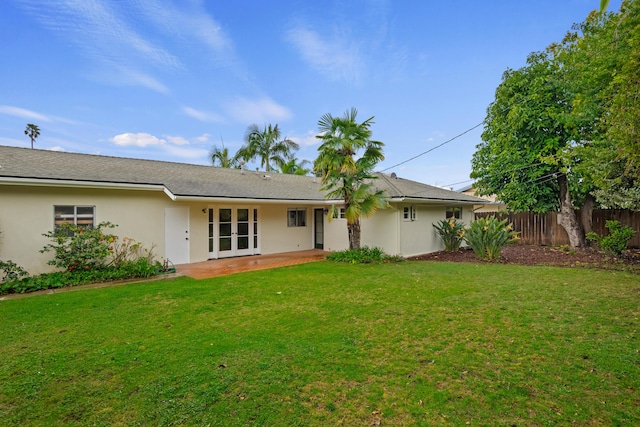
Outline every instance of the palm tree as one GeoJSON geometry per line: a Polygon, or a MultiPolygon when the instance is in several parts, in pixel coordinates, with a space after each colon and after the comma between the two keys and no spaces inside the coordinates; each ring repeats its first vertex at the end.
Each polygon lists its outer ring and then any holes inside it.
{"type": "Polygon", "coordinates": [[[35,140],[40,136],[40,130],[38,126],[34,124],[27,124],[24,134],[28,136],[30,138],[31,142],[31,147],[33,150],[35,140]]]}
{"type": "Polygon", "coordinates": [[[299,161],[296,157],[290,156],[286,161],[286,162],[280,165],[280,169],[281,173],[286,174],[291,174],[304,176],[310,173],[312,169],[306,168],[306,165],[312,163],[307,160],[303,160],[299,161]]]}
{"type": "Polygon", "coordinates": [[[219,165],[219,167],[228,168],[233,168],[238,166],[240,160],[238,154],[234,155],[233,157],[229,157],[229,149],[223,146],[222,150],[215,146],[213,147],[213,151],[211,155],[211,158],[213,166],[219,165]]]}
{"type": "Polygon", "coordinates": [[[256,124],[254,124],[248,127],[245,136],[245,145],[239,150],[238,155],[247,161],[249,161],[259,157],[261,161],[261,166],[266,168],[267,172],[271,170],[271,164],[272,162],[277,166],[284,164],[287,158],[291,156],[293,150],[299,150],[299,145],[293,141],[285,138],[281,140],[281,134],[277,123],[274,127],[270,124],[261,131],[256,124]]]}
{"type": "MultiPolygon", "coordinates": [[[[360,248],[360,218],[370,216],[378,209],[388,207],[388,198],[384,191],[375,189],[373,182],[377,177],[373,174],[373,170],[377,163],[384,159],[382,149],[384,143],[370,139],[372,132],[370,127],[373,123],[374,116],[361,123],[356,122],[357,110],[353,108],[340,117],[334,117],[328,113],[322,116],[318,123],[320,134],[316,137],[323,141],[318,149],[319,155],[315,162],[315,170],[321,173],[323,186],[321,190],[328,191],[326,198],[340,197],[344,202],[345,214],[347,222],[350,249],[360,248]]],[[[337,208],[332,206],[329,219],[335,216],[337,208]]]]}

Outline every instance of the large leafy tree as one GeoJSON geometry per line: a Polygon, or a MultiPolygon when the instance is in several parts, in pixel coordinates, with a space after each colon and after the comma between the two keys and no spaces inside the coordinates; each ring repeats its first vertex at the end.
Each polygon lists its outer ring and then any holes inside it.
{"type": "Polygon", "coordinates": [[[24,133],[26,135],[30,138],[31,144],[31,148],[33,149],[35,141],[40,135],[40,130],[38,126],[34,124],[27,124],[24,133]]]}
{"type": "Polygon", "coordinates": [[[589,231],[594,197],[601,206],[640,209],[640,141],[639,134],[640,100],[640,0],[624,0],[619,13],[591,13],[583,23],[574,26],[561,43],[551,45],[543,52],[531,54],[524,68],[505,72],[494,101],[488,109],[483,140],[474,156],[472,177],[478,178],[477,187],[481,194],[495,193],[515,211],[528,210],[539,212],[558,210],[560,223],[566,229],[573,247],[584,245],[583,230],[589,231]],[[582,208],[580,225],[571,206],[582,208]]]}
{"type": "Polygon", "coordinates": [[[255,124],[249,126],[245,134],[245,144],[239,151],[238,155],[246,161],[250,161],[259,158],[262,166],[267,171],[272,170],[272,163],[278,167],[286,162],[291,156],[293,152],[299,149],[299,145],[295,142],[287,138],[281,139],[281,132],[277,124],[274,126],[266,124],[262,130],[255,124]]]}
{"type": "Polygon", "coordinates": [[[582,126],[583,138],[572,155],[581,160],[575,166],[595,187],[593,193],[602,206],[640,210],[640,100],[640,52],[637,48],[640,44],[640,0],[625,0],[618,14],[592,13],[584,22],[574,27],[575,32],[569,33],[558,50],[567,71],[567,86],[574,92],[572,117],[575,122],[581,124],[588,122],[589,126],[582,126]]]}
{"type": "MultiPolygon", "coordinates": [[[[319,138],[322,142],[318,149],[319,155],[315,162],[314,168],[322,177],[323,190],[327,192],[327,198],[340,198],[344,203],[350,249],[360,248],[361,232],[360,218],[370,216],[378,209],[388,207],[388,198],[384,192],[375,188],[374,183],[375,179],[374,168],[384,157],[382,149],[384,143],[371,139],[372,133],[371,127],[374,116],[362,122],[357,122],[357,110],[353,108],[340,117],[335,117],[328,113],[322,116],[318,122],[319,138]]],[[[334,218],[336,207],[332,206],[329,218],[334,218]]]]}
{"type": "Polygon", "coordinates": [[[476,186],[479,193],[483,195],[495,194],[514,211],[531,211],[538,212],[559,211],[559,222],[568,233],[571,246],[576,248],[585,246],[584,232],[574,209],[575,198],[574,194],[582,192],[580,177],[575,175],[569,158],[563,154],[572,148],[580,138],[577,128],[570,119],[571,98],[563,79],[564,70],[557,61],[552,50],[530,54],[526,66],[518,70],[507,70],[496,92],[494,101],[488,108],[482,140],[472,159],[472,177],[477,179],[476,186]]]}

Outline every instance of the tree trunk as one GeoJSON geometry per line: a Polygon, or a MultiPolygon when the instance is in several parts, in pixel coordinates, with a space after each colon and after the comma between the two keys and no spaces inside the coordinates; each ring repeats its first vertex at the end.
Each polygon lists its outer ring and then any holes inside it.
{"type": "Polygon", "coordinates": [[[576,212],[573,208],[570,194],[569,192],[567,179],[565,175],[563,173],[557,178],[560,191],[560,211],[558,215],[558,223],[564,228],[568,235],[570,243],[570,247],[574,249],[583,248],[586,246],[586,241],[583,229],[580,225],[576,212]]]}
{"type": "Polygon", "coordinates": [[[595,203],[594,197],[589,194],[586,197],[585,201],[581,210],[580,219],[580,223],[585,234],[593,231],[592,222],[593,224],[593,211],[595,203]]]}
{"type": "Polygon", "coordinates": [[[349,245],[349,249],[360,249],[360,236],[361,234],[360,221],[359,217],[355,222],[351,223],[352,222],[347,222],[348,232],[349,245]]]}

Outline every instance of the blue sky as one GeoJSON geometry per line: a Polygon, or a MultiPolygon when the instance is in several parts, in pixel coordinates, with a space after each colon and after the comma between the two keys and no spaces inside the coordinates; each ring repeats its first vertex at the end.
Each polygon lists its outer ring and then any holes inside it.
{"type": "MultiPolygon", "coordinates": [[[[87,0],[3,0],[0,9],[0,145],[31,147],[23,129],[32,122],[42,129],[36,148],[105,155],[208,164],[213,145],[236,152],[249,125],[279,124],[283,135],[300,143],[299,158],[313,160],[317,154],[317,121],[325,112],[338,116],[354,106],[361,121],[375,115],[372,138],[385,142],[385,159],[377,169],[429,184],[459,188],[469,183],[470,161],[482,131],[481,126],[447,144],[404,164],[398,165],[480,124],[505,69],[523,67],[528,54],[561,39],[574,23],[583,21],[589,12],[599,6],[599,0],[480,1],[390,0],[355,1],[87,0]]],[[[617,11],[621,1],[612,1],[608,9],[617,11]]]]}

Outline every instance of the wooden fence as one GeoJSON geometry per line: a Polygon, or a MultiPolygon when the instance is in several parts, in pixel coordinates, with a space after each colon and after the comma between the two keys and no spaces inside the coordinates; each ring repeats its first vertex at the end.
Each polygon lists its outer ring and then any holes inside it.
{"type": "MultiPolygon", "coordinates": [[[[569,244],[568,234],[557,222],[557,213],[536,214],[528,212],[514,213],[494,213],[484,212],[475,214],[476,219],[484,217],[495,216],[500,220],[507,218],[509,222],[513,224],[514,229],[519,232],[520,242],[525,244],[550,246],[569,244]]],[[[640,213],[627,210],[594,210],[592,218],[593,224],[593,231],[600,235],[607,235],[608,231],[605,226],[607,220],[617,220],[623,225],[631,226],[636,232],[635,236],[629,241],[629,247],[634,248],[640,247],[640,213]]]]}

